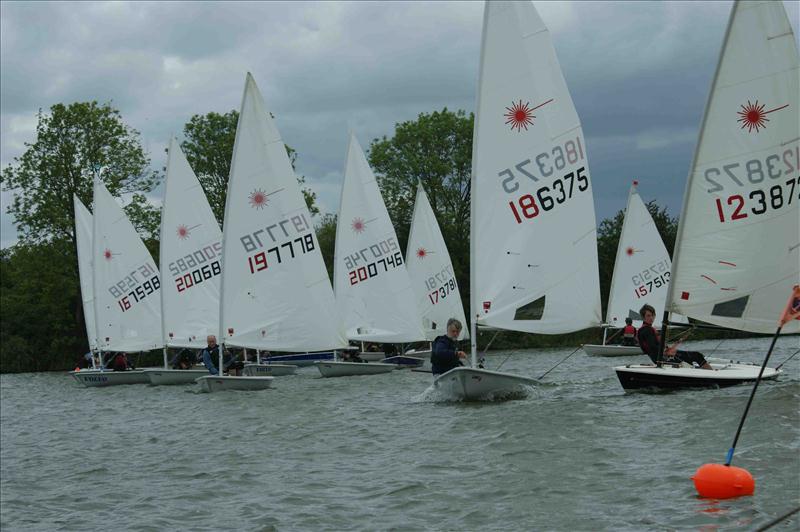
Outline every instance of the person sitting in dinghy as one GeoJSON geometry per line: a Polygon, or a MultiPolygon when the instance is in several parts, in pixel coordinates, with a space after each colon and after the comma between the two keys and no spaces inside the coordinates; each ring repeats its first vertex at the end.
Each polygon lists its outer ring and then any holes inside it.
{"type": "Polygon", "coordinates": [[[626,326],[623,329],[623,336],[622,345],[627,346],[636,346],[636,338],[637,330],[633,325],[632,319],[629,317],[625,319],[626,326]]]}
{"type": "Polygon", "coordinates": [[[431,358],[432,374],[437,375],[442,374],[456,367],[462,366],[461,360],[466,358],[465,352],[457,350],[456,342],[462,329],[462,325],[460,321],[454,318],[448,320],[446,329],[447,333],[434,339],[432,346],[431,358]]]}
{"type": "Polygon", "coordinates": [[[196,354],[185,348],[176,354],[173,358],[171,362],[173,369],[183,370],[190,369],[197,363],[197,358],[196,354]]]}
{"type": "MultiPolygon", "coordinates": [[[[655,310],[650,304],[645,304],[640,311],[643,321],[643,323],[638,332],[638,337],[639,345],[643,353],[648,355],[655,364],[659,365],[660,338],[658,332],[654,329],[652,325],[655,318],[655,310]]],[[[695,365],[703,369],[713,369],[708,363],[702,353],[694,351],[687,351],[677,350],[677,344],[670,346],[665,346],[664,354],[666,362],[684,362],[694,367],[695,365]]]]}
{"type": "Polygon", "coordinates": [[[111,357],[106,361],[106,368],[115,371],[126,371],[131,366],[128,358],[127,353],[121,352],[116,353],[112,353],[111,357]]]}

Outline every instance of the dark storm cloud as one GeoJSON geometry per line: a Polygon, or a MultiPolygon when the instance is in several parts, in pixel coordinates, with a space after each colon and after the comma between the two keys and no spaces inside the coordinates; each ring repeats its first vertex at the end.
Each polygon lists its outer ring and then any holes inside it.
{"type": "MultiPolygon", "coordinates": [[[[139,130],[156,168],[164,165],[164,149],[171,134],[178,134],[192,115],[239,108],[245,72],[253,72],[286,142],[299,151],[298,172],[306,176],[325,212],[337,210],[348,129],[355,132],[365,149],[373,138],[392,134],[394,124],[445,107],[470,111],[474,107],[483,6],[479,2],[265,3],[249,2],[3,3],[0,19],[0,105],[0,161],[4,167],[33,139],[36,111],[62,101],[111,100],[131,126],[139,130]]],[[[562,68],[584,127],[591,164],[598,218],[610,216],[623,207],[630,180],[639,178],[644,198],[656,198],[677,214],[703,109],[728,16],[731,3],[589,2],[564,3],[536,2],[536,6],[551,31],[562,68]]],[[[5,211],[0,220],[3,247],[15,240],[5,211]]],[[[785,3],[791,19],[797,20],[797,3],[785,3]]],[[[10,201],[8,192],[3,194],[3,206],[10,201]]]]}

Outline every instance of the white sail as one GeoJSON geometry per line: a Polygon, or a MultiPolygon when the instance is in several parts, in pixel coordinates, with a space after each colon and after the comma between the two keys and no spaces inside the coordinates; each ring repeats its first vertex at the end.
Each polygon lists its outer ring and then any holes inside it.
{"type": "Polygon", "coordinates": [[[248,73],[238,122],[225,208],[220,316],[224,344],[260,349],[282,351],[308,351],[342,347],[346,346],[336,309],[334,296],[308,210],[282,140],[252,76],[248,73]]]}
{"type": "Polygon", "coordinates": [[[380,193],[376,179],[356,138],[351,134],[349,144],[337,226],[334,271],[334,283],[338,306],[343,315],[348,339],[393,343],[425,340],[414,299],[414,293],[393,226],[380,193]]]}
{"type": "Polygon", "coordinates": [[[530,2],[502,2],[486,2],[481,55],[479,90],[473,142],[473,164],[471,196],[471,311],[481,325],[520,331],[553,334],[569,332],[600,324],[601,317],[594,206],[585,144],[580,123],[558,63],[549,32],[530,2]]]}
{"type": "MultiPolygon", "coordinates": [[[[406,253],[406,266],[414,289],[418,314],[422,319],[422,326],[428,340],[432,340],[438,336],[446,333],[446,325],[449,318],[456,318],[466,325],[463,306],[451,259],[434,213],[421,182],[417,189],[413,216],[406,253]]],[[[458,340],[468,337],[468,327],[464,326],[458,340]]]]}
{"type": "MultiPolygon", "coordinates": [[[[664,309],[670,279],[671,263],[670,257],[651,215],[638,193],[637,184],[635,180],[630,190],[614,266],[605,324],[615,327],[624,327],[626,318],[630,317],[637,328],[642,325],[639,308],[648,303],[656,309],[656,316],[661,317],[664,309]]],[[[673,321],[686,322],[685,317],[674,315],[673,321]]]]}
{"type": "Polygon", "coordinates": [[[149,252],[121,207],[99,179],[95,179],[94,186],[93,252],[95,311],[99,349],[103,351],[145,351],[163,347],[161,328],[161,286],[158,270],[149,252]]]}
{"type": "MultiPolygon", "coordinates": [[[[734,5],[708,101],[692,166],[686,187],[675,252],[668,309],[705,322],[741,330],[764,333],[775,332],[778,318],[793,285],[800,281],[800,101],[797,45],[782,2],[743,2],[734,5]]],[[[800,322],[794,321],[784,327],[785,332],[800,332],[800,322]]]]}
{"type": "Polygon", "coordinates": [[[77,253],[82,303],[89,347],[93,351],[97,351],[97,330],[95,320],[93,274],[92,257],[93,249],[92,238],[93,224],[92,215],[77,196],[73,195],[75,218],[75,233],[77,244],[77,253]]]}
{"type": "Polygon", "coordinates": [[[163,337],[166,346],[183,347],[205,347],[207,334],[217,334],[219,325],[219,290],[222,254],[221,231],[210,207],[202,187],[193,172],[176,139],[172,138],[169,146],[161,224],[160,251],[161,277],[163,281],[162,292],[163,337]]]}

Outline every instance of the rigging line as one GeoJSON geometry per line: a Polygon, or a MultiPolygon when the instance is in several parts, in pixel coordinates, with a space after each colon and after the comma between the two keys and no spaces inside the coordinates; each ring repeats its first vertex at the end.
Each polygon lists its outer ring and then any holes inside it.
{"type": "Polygon", "coordinates": [[[500,330],[496,330],[493,336],[486,346],[480,358],[483,360],[491,345],[494,341],[500,332],[500,330]]]}
{"type": "Polygon", "coordinates": [[[720,340],[720,341],[713,350],[709,353],[709,357],[713,355],[724,341],[727,340],[724,338],[720,340]]]}
{"type": "Polygon", "coordinates": [[[578,346],[576,349],[560,361],[546,372],[540,376],[537,380],[541,380],[543,378],[561,364],[581,349],[582,346],[578,346]]]}
{"type": "Polygon", "coordinates": [[[520,352],[521,351],[511,351],[506,357],[495,369],[495,371],[498,371],[512,355],[513,355],[520,352]]]}
{"type": "Polygon", "coordinates": [[[779,365],[775,368],[776,370],[781,368],[784,364],[790,360],[795,356],[798,354],[800,354],[800,349],[799,349],[796,351],[785,360],[779,365]]]}
{"type": "Polygon", "coordinates": [[[796,513],[800,510],[800,506],[799,506],[769,522],[763,526],[758,528],[755,532],[760,532],[765,531],[784,520],[796,513]]]}

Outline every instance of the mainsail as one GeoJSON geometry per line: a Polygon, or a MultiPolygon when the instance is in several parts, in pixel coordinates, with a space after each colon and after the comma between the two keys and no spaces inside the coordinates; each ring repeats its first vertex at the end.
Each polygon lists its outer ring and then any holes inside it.
{"type": "Polygon", "coordinates": [[[414,300],[414,294],[397,237],[380,193],[376,179],[355,136],[350,136],[337,226],[334,268],[334,280],[337,303],[344,317],[347,339],[392,343],[411,342],[426,339],[414,300]]]}
{"type": "MultiPolygon", "coordinates": [[[[406,255],[406,265],[415,293],[418,314],[421,318],[424,332],[428,340],[432,340],[438,336],[446,333],[446,325],[449,318],[457,318],[466,326],[463,306],[455,274],[449,253],[432,208],[421,182],[418,186],[406,255]]],[[[464,326],[459,339],[468,338],[468,327],[464,326]]]]}
{"type": "MultiPolygon", "coordinates": [[[[638,193],[637,182],[634,182],[630,190],[614,266],[606,318],[606,324],[615,327],[624,327],[626,318],[630,317],[638,328],[642,322],[638,310],[646,303],[656,308],[656,315],[660,317],[664,309],[670,278],[671,262],[670,257],[651,215],[638,193]]],[[[674,316],[672,321],[686,321],[683,316],[674,316]]]]}
{"type": "Polygon", "coordinates": [[[163,347],[161,331],[161,284],[157,268],[149,252],[121,207],[99,179],[94,180],[93,253],[95,310],[98,344],[100,351],[145,351],[163,347]]]}
{"type": "Polygon", "coordinates": [[[161,224],[160,253],[162,288],[162,305],[164,342],[167,346],[184,347],[204,347],[207,334],[216,334],[219,326],[219,287],[222,268],[222,234],[202,188],[184,155],[176,139],[172,138],[169,146],[161,224]]]}
{"type": "MultiPolygon", "coordinates": [[[[745,331],[765,333],[773,332],[787,295],[800,280],[800,78],[797,44],[782,2],[741,1],[734,5],[705,112],[694,159],[686,187],[674,258],[668,309],[708,323],[745,331]]],[[[785,332],[800,332],[800,321],[786,323],[785,332]]]]}
{"type": "Polygon", "coordinates": [[[278,351],[312,351],[346,346],[336,309],[334,296],[308,210],[287,154],[285,145],[268,111],[252,76],[248,73],[238,122],[225,208],[220,316],[221,331],[226,345],[278,351]]]}
{"type": "Polygon", "coordinates": [[[93,245],[92,240],[93,222],[92,215],[77,196],[73,195],[75,218],[75,233],[77,244],[77,250],[81,295],[86,329],[89,346],[91,351],[96,351],[98,346],[97,337],[97,330],[95,321],[92,252],[93,245]]]}
{"type": "Polygon", "coordinates": [[[580,123],[556,57],[550,35],[531,2],[486,2],[481,55],[479,89],[473,143],[473,162],[471,200],[471,312],[480,325],[534,333],[559,334],[599,325],[601,318],[595,216],[587,153],[580,123]]]}

